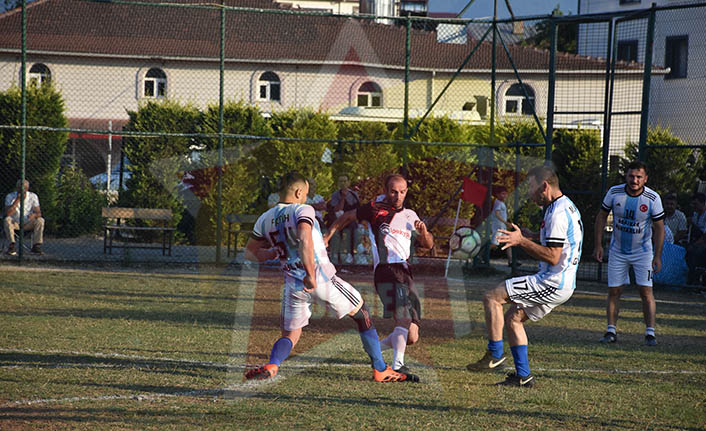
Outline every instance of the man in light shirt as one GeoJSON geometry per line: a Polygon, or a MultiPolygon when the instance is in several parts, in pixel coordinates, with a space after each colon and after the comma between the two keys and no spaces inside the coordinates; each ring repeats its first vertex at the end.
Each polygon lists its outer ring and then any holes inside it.
{"type": "Polygon", "coordinates": [[[29,191],[29,181],[25,180],[24,185],[20,179],[17,183],[17,191],[8,194],[5,199],[4,212],[4,220],[3,225],[6,238],[10,241],[7,252],[8,255],[16,255],[15,238],[15,231],[20,229],[20,211],[21,201],[20,197],[24,196],[23,219],[23,229],[26,231],[33,230],[32,241],[33,245],[31,251],[36,254],[43,254],[41,248],[43,241],[44,219],[41,214],[39,200],[36,194],[29,191]]]}

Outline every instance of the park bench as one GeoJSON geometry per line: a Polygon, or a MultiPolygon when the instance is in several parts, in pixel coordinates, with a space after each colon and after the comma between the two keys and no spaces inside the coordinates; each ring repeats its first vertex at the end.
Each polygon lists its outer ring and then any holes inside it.
{"type": "Polygon", "coordinates": [[[239,234],[248,234],[252,233],[254,225],[258,218],[258,215],[244,214],[226,214],[226,221],[228,222],[227,235],[227,256],[230,257],[231,253],[235,256],[237,254],[238,240],[239,234]]]}
{"type": "Polygon", "coordinates": [[[167,255],[171,256],[172,239],[175,228],[167,226],[172,217],[172,211],[168,209],[131,208],[117,207],[107,207],[102,209],[102,216],[108,220],[104,226],[104,254],[107,252],[112,255],[112,248],[129,248],[162,249],[162,255],[167,255]],[[122,232],[162,232],[162,240],[160,245],[149,245],[136,243],[132,243],[122,240],[120,246],[113,243],[119,237],[122,232]],[[124,221],[129,219],[136,220],[153,220],[162,222],[162,226],[135,226],[124,224],[124,221]]]}

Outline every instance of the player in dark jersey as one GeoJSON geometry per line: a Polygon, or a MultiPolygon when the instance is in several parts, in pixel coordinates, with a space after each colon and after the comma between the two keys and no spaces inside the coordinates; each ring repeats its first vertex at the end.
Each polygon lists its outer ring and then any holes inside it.
{"type": "Polygon", "coordinates": [[[421,316],[421,305],[408,262],[413,241],[423,248],[433,248],[433,237],[424,224],[413,210],[404,208],[404,203],[408,189],[406,180],[402,175],[394,174],[386,178],[384,187],[385,193],[382,201],[374,201],[345,213],[336,220],[324,237],[326,245],[334,233],[354,221],[367,221],[370,226],[369,231],[374,261],[374,282],[376,290],[384,306],[384,318],[394,318],[395,328],[391,334],[381,341],[381,348],[392,348],[394,353],[393,369],[416,378],[403,363],[406,346],[418,342],[421,316]]]}

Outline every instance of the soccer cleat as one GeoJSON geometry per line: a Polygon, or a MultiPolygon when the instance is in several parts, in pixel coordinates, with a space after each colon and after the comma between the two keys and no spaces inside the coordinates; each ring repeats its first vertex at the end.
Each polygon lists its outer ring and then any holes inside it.
{"type": "Polygon", "coordinates": [[[646,335],[645,338],[645,345],[650,346],[655,346],[657,345],[657,341],[655,336],[653,335],[646,335]]]}
{"type": "Polygon", "coordinates": [[[478,361],[467,365],[467,369],[470,371],[493,371],[499,368],[506,360],[506,356],[502,356],[501,358],[497,358],[493,357],[490,351],[486,351],[485,355],[478,361]]]}
{"type": "Polygon", "coordinates": [[[398,373],[403,374],[406,376],[406,381],[416,383],[420,381],[419,377],[415,374],[411,373],[410,369],[407,366],[403,365],[401,367],[395,370],[394,371],[398,373]]]}
{"type": "Polygon", "coordinates": [[[387,366],[385,370],[381,372],[374,368],[373,369],[373,380],[380,382],[402,382],[407,380],[407,375],[405,374],[394,371],[391,367],[387,366]]]}
{"type": "Polygon", "coordinates": [[[514,386],[530,388],[535,385],[535,381],[534,376],[530,375],[526,376],[519,376],[514,372],[510,372],[507,376],[505,380],[496,384],[496,385],[501,386],[514,386]]]}
{"type": "Polygon", "coordinates": [[[598,341],[601,343],[616,343],[617,341],[617,334],[612,332],[606,332],[603,337],[598,341]]]}
{"type": "Polygon", "coordinates": [[[246,379],[249,380],[255,379],[256,380],[261,380],[274,378],[277,374],[279,367],[275,364],[265,364],[265,365],[247,370],[244,374],[246,379]]]}

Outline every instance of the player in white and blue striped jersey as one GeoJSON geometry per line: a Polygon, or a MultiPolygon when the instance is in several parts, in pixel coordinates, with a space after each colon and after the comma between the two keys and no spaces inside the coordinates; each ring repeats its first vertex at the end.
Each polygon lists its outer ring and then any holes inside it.
{"type": "Polygon", "coordinates": [[[538,274],[512,278],[507,280],[485,294],[484,305],[489,342],[487,352],[483,358],[467,367],[471,371],[486,371],[496,369],[504,362],[502,333],[505,326],[515,365],[516,372],[509,375],[502,385],[529,387],[534,386],[534,378],[530,372],[527,350],[528,341],[524,326],[525,320],[537,321],[570,298],[575,288],[576,275],[582,252],[583,230],[580,213],[571,200],[561,192],[556,174],[549,166],[538,166],[529,171],[528,178],[530,198],[544,208],[544,217],[541,226],[539,244],[524,236],[517,225],[511,223],[507,230],[499,229],[498,241],[505,248],[512,246],[520,246],[529,254],[541,261],[538,274]],[[512,304],[504,316],[502,312],[504,304],[512,304]]]}
{"type": "Polygon", "coordinates": [[[632,266],[636,284],[641,296],[646,327],[645,342],[648,346],[656,345],[655,327],[656,305],[652,289],[653,275],[661,270],[661,256],[665,233],[664,220],[665,215],[661,199],[658,193],[644,185],[648,178],[645,165],[639,161],[628,164],[625,183],[611,187],[604,197],[600,211],[595,220],[595,246],[593,255],[597,261],[602,262],[604,253],[602,242],[602,237],[609,213],[613,211],[613,230],[608,261],[608,291],[607,318],[608,324],[606,332],[600,340],[603,344],[617,342],[617,326],[620,296],[625,285],[630,283],[629,270],[632,266]]]}

